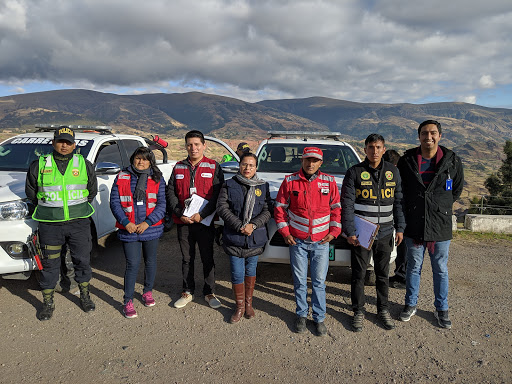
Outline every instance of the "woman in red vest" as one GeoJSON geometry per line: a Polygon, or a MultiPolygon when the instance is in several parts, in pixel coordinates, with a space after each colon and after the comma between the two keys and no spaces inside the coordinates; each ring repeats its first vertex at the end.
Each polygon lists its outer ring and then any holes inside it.
{"type": "Polygon", "coordinates": [[[144,275],[144,285],[142,301],[145,306],[155,306],[155,301],[152,295],[152,290],[156,273],[158,242],[163,233],[163,220],[166,212],[165,183],[161,172],[157,166],[154,154],[147,147],[138,147],[130,158],[131,165],[122,171],[117,177],[112,188],[110,199],[111,210],[117,222],[115,226],[119,227],[118,236],[122,243],[126,260],[126,267],[124,279],[124,303],[123,312],[126,318],[138,317],[133,304],[135,284],[141,259],[141,249],[145,264],[144,275]]]}

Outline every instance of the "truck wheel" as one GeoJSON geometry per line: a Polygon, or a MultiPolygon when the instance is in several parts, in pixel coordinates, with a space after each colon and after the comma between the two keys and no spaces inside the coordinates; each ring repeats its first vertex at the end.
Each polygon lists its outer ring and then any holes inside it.
{"type": "Polygon", "coordinates": [[[376,278],[375,271],[373,270],[367,270],[366,272],[364,284],[366,286],[375,286],[376,284],[376,278]]]}

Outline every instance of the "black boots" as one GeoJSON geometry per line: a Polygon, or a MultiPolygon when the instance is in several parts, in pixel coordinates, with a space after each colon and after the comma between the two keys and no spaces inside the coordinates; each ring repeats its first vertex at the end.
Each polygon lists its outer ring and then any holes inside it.
{"type": "Polygon", "coordinates": [[[43,291],[42,289],[43,299],[43,307],[39,314],[39,320],[43,321],[51,319],[53,312],[55,308],[54,301],[54,290],[52,289],[44,289],[43,291]]]}
{"type": "Polygon", "coordinates": [[[80,294],[80,303],[82,308],[84,312],[90,312],[95,310],[95,305],[91,299],[90,296],[89,290],[90,286],[89,282],[84,282],[79,284],[80,294]]]}

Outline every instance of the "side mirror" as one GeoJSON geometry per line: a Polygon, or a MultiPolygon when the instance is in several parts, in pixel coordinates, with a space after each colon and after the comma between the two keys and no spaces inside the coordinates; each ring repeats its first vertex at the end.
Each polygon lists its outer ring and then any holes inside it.
{"type": "Polygon", "coordinates": [[[239,163],[236,161],[230,161],[228,162],[222,163],[220,164],[222,169],[224,173],[237,173],[239,170],[239,163]]]}
{"type": "Polygon", "coordinates": [[[95,171],[97,175],[114,175],[120,172],[121,170],[120,166],[118,164],[109,162],[103,162],[96,164],[95,171]]]}

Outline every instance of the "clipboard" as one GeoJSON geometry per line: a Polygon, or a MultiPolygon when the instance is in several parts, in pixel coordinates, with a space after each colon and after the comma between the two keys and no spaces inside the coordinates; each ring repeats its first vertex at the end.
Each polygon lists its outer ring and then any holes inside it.
{"type": "MultiPolygon", "coordinates": [[[[356,230],[356,236],[361,246],[367,250],[370,250],[380,227],[379,224],[375,224],[359,215],[355,214],[354,217],[354,222],[356,230]]],[[[346,238],[348,237],[343,231],[342,236],[346,238]]]]}

